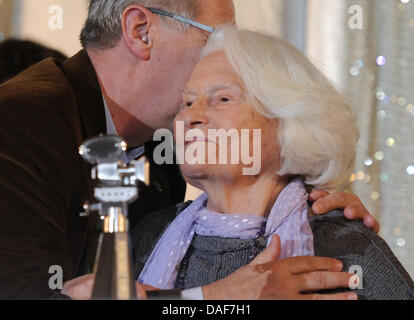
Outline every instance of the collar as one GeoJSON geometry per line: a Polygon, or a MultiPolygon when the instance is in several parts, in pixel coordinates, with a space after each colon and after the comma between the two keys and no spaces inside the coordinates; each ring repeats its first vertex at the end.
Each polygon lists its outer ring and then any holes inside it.
{"type": "MultiPolygon", "coordinates": [[[[111,115],[106,101],[104,97],[102,96],[103,101],[105,110],[106,124],[107,129],[106,130],[107,135],[118,135],[111,115]]],[[[146,147],[142,146],[127,151],[122,160],[127,163],[131,162],[133,160],[138,158],[144,154],[145,152],[145,148],[146,147]]]]}
{"type": "Polygon", "coordinates": [[[104,97],[102,96],[103,101],[105,110],[106,124],[106,131],[107,135],[118,135],[111,115],[106,101],[104,97]]]}

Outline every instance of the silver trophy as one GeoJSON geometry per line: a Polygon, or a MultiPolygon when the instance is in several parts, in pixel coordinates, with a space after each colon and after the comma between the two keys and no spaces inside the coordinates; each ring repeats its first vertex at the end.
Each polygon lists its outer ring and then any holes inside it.
{"type": "Polygon", "coordinates": [[[79,149],[80,155],[93,166],[91,174],[96,185],[94,189],[94,196],[96,203],[85,203],[81,216],[88,216],[92,211],[97,211],[103,221],[103,231],[99,241],[94,270],[95,280],[92,299],[104,299],[127,300],[136,299],[135,279],[134,278],[130,240],[128,226],[128,205],[138,198],[137,180],[149,185],[149,163],[144,156],[138,161],[127,163],[123,161],[127,147],[126,141],[116,136],[99,136],[86,141],[79,149]]]}

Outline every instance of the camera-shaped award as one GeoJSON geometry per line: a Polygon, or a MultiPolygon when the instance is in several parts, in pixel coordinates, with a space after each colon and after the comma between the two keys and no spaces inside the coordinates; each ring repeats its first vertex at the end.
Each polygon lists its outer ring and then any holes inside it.
{"type": "Polygon", "coordinates": [[[86,141],[79,149],[80,155],[88,162],[93,165],[91,175],[95,183],[94,196],[96,203],[85,203],[81,216],[87,216],[93,211],[97,211],[103,222],[103,232],[100,237],[95,264],[95,280],[92,299],[105,300],[109,299],[118,300],[127,300],[136,299],[136,291],[128,226],[128,205],[138,198],[137,180],[149,185],[149,163],[144,156],[139,161],[125,162],[127,144],[123,139],[117,136],[99,136],[86,141]]]}

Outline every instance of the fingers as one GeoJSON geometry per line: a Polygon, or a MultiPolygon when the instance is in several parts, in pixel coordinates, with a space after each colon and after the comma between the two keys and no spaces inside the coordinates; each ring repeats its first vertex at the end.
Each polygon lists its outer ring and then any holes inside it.
{"type": "Polygon", "coordinates": [[[80,284],[84,284],[92,281],[93,283],[94,277],[96,275],[92,274],[86,274],[88,275],[84,275],[71,280],[65,283],[64,286],[74,286],[80,284]]]}
{"type": "Polygon", "coordinates": [[[369,212],[363,205],[359,200],[358,202],[347,206],[344,211],[344,213],[345,217],[351,220],[360,219],[362,219],[364,224],[375,232],[378,233],[380,229],[380,225],[379,223],[369,212]]]}
{"type": "Polygon", "coordinates": [[[380,229],[380,225],[378,221],[373,218],[357,196],[353,194],[343,192],[339,192],[330,194],[325,191],[318,190],[312,192],[309,197],[310,200],[316,200],[312,207],[313,212],[317,214],[323,214],[333,210],[344,209],[344,214],[347,219],[354,220],[359,219],[364,221],[364,223],[368,228],[373,229],[377,234],[380,229]]]}
{"type": "Polygon", "coordinates": [[[91,299],[94,282],[94,274],[89,274],[84,276],[74,279],[65,283],[62,290],[61,293],[70,297],[74,300],[87,300],[91,299]]]}
{"type": "Polygon", "coordinates": [[[267,248],[250,263],[251,266],[255,265],[264,264],[275,261],[279,257],[281,250],[281,243],[280,238],[278,235],[274,235],[270,244],[267,248]]]}
{"type": "Polygon", "coordinates": [[[145,289],[144,287],[146,286],[139,284],[137,281],[136,284],[136,288],[137,298],[140,300],[146,300],[147,298],[147,294],[145,289]]]}
{"type": "Polygon", "coordinates": [[[370,215],[364,219],[364,223],[367,227],[371,229],[376,233],[378,234],[380,230],[380,223],[376,220],[370,215]]]}
{"type": "Polygon", "coordinates": [[[347,292],[347,293],[327,294],[311,294],[303,295],[299,298],[302,300],[358,300],[358,295],[352,292],[347,292]]]}
{"type": "Polygon", "coordinates": [[[371,215],[370,214],[368,210],[363,206],[361,202],[359,202],[347,206],[344,211],[344,214],[346,218],[352,220],[359,219],[363,219],[364,224],[375,232],[378,233],[380,229],[380,225],[378,221],[371,215]]]}
{"type": "Polygon", "coordinates": [[[335,289],[340,288],[349,288],[354,284],[355,280],[355,274],[351,274],[343,272],[323,272],[319,271],[317,272],[313,272],[297,275],[295,276],[298,282],[299,287],[298,288],[301,293],[306,293],[318,291],[323,290],[335,289]]]}
{"type": "Polygon", "coordinates": [[[329,194],[317,200],[312,206],[312,210],[317,214],[322,214],[331,211],[339,209],[345,209],[348,205],[360,202],[358,198],[353,194],[342,192],[335,193],[329,194]]]}
{"type": "Polygon", "coordinates": [[[315,201],[328,195],[329,195],[329,193],[325,191],[321,190],[313,190],[309,195],[309,200],[311,201],[315,201]]]}
{"type": "Polygon", "coordinates": [[[320,271],[342,271],[343,265],[341,261],[332,258],[318,257],[304,256],[297,257],[289,258],[285,259],[285,263],[288,263],[290,272],[293,274],[297,274],[309,272],[320,271]]]}
{"type": "Polygon", "coordinates": [[[161,289],[153,287],[153,286],[142,284],[143,285],[139,285],[146,291],[156,291],[161,290],[161,289]]]}
{"type": "Polygon", "coordinates": [[[137,298],[140,300],[144,300],[148,299],[148,297],[147,292],[152,291],[158,291],[162,289],[156,288],[154,287],[149,285],[141,284],[138,282],[135,283],[136,287],[137,298]]]}
{"type": "Polygon", "coordinates": [[[349,219],[350,220],[354,220],[360,218],[365,218],[365,217],[370,215],[369,213],[364,206],[360,203],[353,203],[351,204],[350,204],[345,208],[344,213],[345,217],[349,219]]]}

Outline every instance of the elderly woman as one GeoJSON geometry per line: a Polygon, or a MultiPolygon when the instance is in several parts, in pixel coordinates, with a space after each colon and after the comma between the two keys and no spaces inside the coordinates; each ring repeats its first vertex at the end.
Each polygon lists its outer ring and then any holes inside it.
{"type": "MultiPolygon", "coordinates": [[[[358,134],[354,116],[349,105],[321,73],[294,47],[280,39],[256,32],[239,30],[232,26],[225,26],[216,31],[211,37],[183,95],[183,106],[176,118],[176,128],[183,123],[186,132],[196,129],[207,137],[210,129],[249,130],[249,146],[254,145],[253,129],[261,129],[261,143],[260,172],[255,175],[243,175],[243,164],[219,164],[219,161],[207,161],[207,150],[205,163],[185,161],[180,170],[189,183],[205,191],[197,200],[151,215],[132,232],[137,260],[137,276],[140,283],[163,289],[179,288],[184,289],[206,285],[226,277],[249,263],[279,237],[281,242],[280,258],[313,255],[337,258],[344,262],[344,270],[355,269],[362,280],[356,292],[362,299],[414,299],[414,286],[411,279],[383,240],[359,222],[348,222],[339,210],[320,217],[311,216],[304,184],[325,189],[334,189],[341,186],[350,175],[353,168],[358,134]]],[[[216,142],[201,137],[189,138],[186,134],[185,151],[199,143],[206,149],[216,142]]],[[[233,147],[225,151],[230,156],[237,148],[233,147]]],[[[221,151],[216,148],[217,160],[221,151]]]]}

